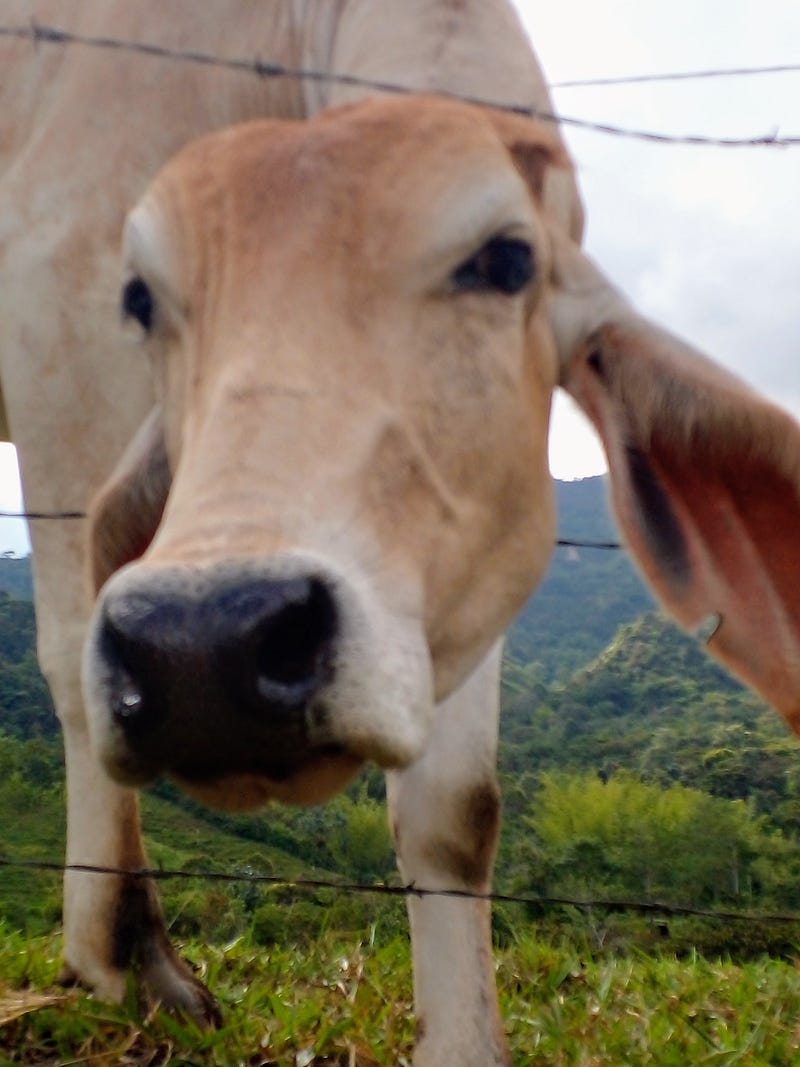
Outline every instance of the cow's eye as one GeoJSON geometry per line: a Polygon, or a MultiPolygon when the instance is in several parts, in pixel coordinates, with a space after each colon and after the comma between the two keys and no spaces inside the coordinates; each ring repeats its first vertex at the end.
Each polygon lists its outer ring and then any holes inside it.
{"type": "Polygon", "coordinates": [[[122,293],[121,304],[122,313],[125,318],[131,318],[136,320],[146,332],[150,332],[152,328],[155,310],[155,302],[151,290],[142,278],[135,276],[125,285],[122,293]]]}
{"type": "Polygon", "coordinates": [[[453,285],[457,291],[493,291],[512,296],[521,291],[533,279],[535,271],[534,251],[528,243],[520,239],[497,237],[487,242],[476,254],[456,269],[452,276],[453,285]]]}

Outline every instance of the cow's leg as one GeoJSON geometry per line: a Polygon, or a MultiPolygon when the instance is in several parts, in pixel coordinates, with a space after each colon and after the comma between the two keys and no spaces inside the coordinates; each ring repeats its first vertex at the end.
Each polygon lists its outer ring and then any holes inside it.
{"type": "MultiPolygon", "coordinates": [[[[499,824],[500,802],[496,774],[498,687],[500,648],[496,648],[461,689],[439,706],[434,734],[424,756],[408,769],[387,775],[390,816],[400,870],[407,883],[428,889],[458,889],[480,894],[489,892],[499,824]]],[[[465,1067],[499,1067],[510,1062],[496,997],[490,926],[490,906],[487,901],[411,895],[408,902],[412,942],[417,1028],[415,1067],[438,1067],[446,1062],[465,1067]]]]}
{"type": "MultiPolygon", "coordinates": [[[[87,607],[80,550],[84,532],[77,525],[35,523],[32,533],[36,575],[39,659],[50,686],[63,731],[66,758],[68,823],[67,864],[109,867],[132,870],[146,866],[139,825],[137,793],[114,784],[97,763],[91,751],[81,695],[80,661],[87,607]]],[[[146,998],[183,1012],[205,1026],[219,1020],[214,1000],[172,949],[166,934],[155,888],[150,881],[123,876],[66,871],[64,889],[64,980],[77,980],[95,990],[101,998],[117,1001],[124,995],[128,973],[133,973],[146,998]]]]}

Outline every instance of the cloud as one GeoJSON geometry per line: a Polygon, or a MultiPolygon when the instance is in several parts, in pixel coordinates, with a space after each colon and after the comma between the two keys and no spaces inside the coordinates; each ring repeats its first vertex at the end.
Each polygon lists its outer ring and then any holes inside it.
{"type": "MultiPolygon", "coordinates": [[[[800,282],[800,149],[718,149],[645,144],[600,134],[566,129],[588,210],[587,249],[642,311],[683,336],[800,417],[800,301],[796,295],[800,282]]],[[[737,4],[683,0],[657,5],[611,0],[601,5],[579,0],[520,0],[517,4],[551,81],[675,70],[776,64],[797,61],[793,46],[800,37],[800,5],[792,0],[742,0],[737,4]]],[[[772,132],[800,135],[800,75],[766,75],[745,79],[555,91],[557,111],[594,120],[673,133],[747,137],[772,132]]],[[[596,471],[596,451],[589,445],[575,457],[573,473],[596,471]]],[[[562,441],[569,437],[569,430],[559,430],[562,441]]]]}

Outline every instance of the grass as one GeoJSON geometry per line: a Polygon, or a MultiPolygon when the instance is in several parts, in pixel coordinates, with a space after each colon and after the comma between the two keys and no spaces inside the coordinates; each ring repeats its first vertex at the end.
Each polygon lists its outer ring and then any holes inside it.
{"type": "MultiPolygon", "coordinates": [[[[326,937],[313,946],[256,949],[245,938],[223,947],[189,944],[185,953],[219,998],[226,1020],[223,1029],[207,1035],[160,1011],[142,1018],[132,995],[123,1006],[108,1006],[78,992],[57,989],[58,938],[25,939],[6,930],[0,941],[0,1065],[128,1067],[400,1067],[411,1064],[413,1027],[410,965],[406,941],[326,937]]],[[[793,964],[767,959],[740,965],[695,957],[685,960],[637,955],[595,959],[569,948],[524,938],[498,954],[498,980],[515,1067],[688,1067],[734,1067],[792,1067],[800,1061],[800,975],[793,964]]]]}

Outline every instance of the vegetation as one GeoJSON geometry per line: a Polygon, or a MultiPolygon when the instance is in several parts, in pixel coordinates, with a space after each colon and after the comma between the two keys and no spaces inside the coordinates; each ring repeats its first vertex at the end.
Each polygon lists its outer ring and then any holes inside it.
{"type": "Polygon", "coordinates": [[[24,601],[31,601],[33,597],[33,586],[30,557],[15,557],[11,552],[0,553],[0,590],[8,593],[16,599],[24,601]]]}
{"type": "MultiPolygon", "coordinates": [[[[35,618],[30,601],[16,599],[0,587],[0,729],[20,737],[53,736],[56,729],[53,707],[47,686],[38,668],[35,639],[35,618]]],[[[0,557],[0,564],[13,562],[0,557]]]]}
{"type": "MultiPolygon", "coordinates": [[[[506,644],[504,707],[529,704],[530,682],[537,681],[546,685],[566,682],[573,673],[600,654],[614,637],[620,626],[633,621],[653,606],[653,600],[625,553],[587,548],[564,547],[556,550],[546,575],[509,634],[506,644]]],[[[618,536],[606,508],[604,478],[592,478],[573,483],[556,483],[560,536],[575,541],[614,542],[618,536]]]]}
{"type": "MultiPolygon", "coordinates": [[[[410,1067],[413,1037],[411,977],[406,941],[395,939],[385,944],[368,933],[347,939],[327,937],[301,948],[290,945],[265,952],[244,940],[218,946],[193,943],[186,953],[218,995],[226,1021],[221,1031],[205,1034],[160,1012],[144,1017],[133,1000],[119,1008],[99,1003],[75,991],[23,998],[27,989],[52,989],[58,967],[58,938],[22,939],[11,930],[0,930],[0,971],[9,984],[0,994],[0,1064],[124,1064],[128,1067],[229,1067],[238,1063],[262,1067],[410,1067]]],[[[498,981],[515,1067],[682,1067],[705,1064],[792,1067],[800,1056],[800,977],[794,965],[766,959],[742,965],[693,957],[685,960],[655,956],[596,956],[586,949],[525,936],[498,954],[498,981]]]]}
{"type": "MultiPolygon", "coordinates": [[[[797,745],[777,717],[710,660],[699,645],[658,615],[630,564],[622,553],[570,548],[557,551],[545,581],[510,633],[504,667],[500,759],[505,808],[497,889],[536,898],[657,901],[744,913],[800,912],[800,762],[797,745]]],[[[154,865],[185,875],[161,881],[169,927],[219,994],[229,1023],[218,1035],[204,1035],[157,1013],[143,1022],[133,1003],[113,1010],[74,993],[49,995],[26,1012],[18,1006],[22,990],[50,990],[56,971],[60,876],[18,867],[0,868],[0,1064],[84,1062],[142,1064],[410,1064],[410,980],[404,908],[397,898],[294,889],[258,877],[398,882],[383,809],[383,778],[372,770],[327,807],[297,811],[277,806],[249,816],[209,811],[163,781],[142,798],[148,852],[154,865]],[[207,868],[244,878],[230,886],[199,876],[207,868]]],[[[502,905],[495,910],[495,936],[501,951],[498,971],[516,1064],[794,1064],[800,1061],[797,959],[800,928],[792,923],[658,916],[563,904],[557,907],[502,905]]],[[[59,859],[63,851],[63,778],[60,744],[47,690],[35,664],[32,608],[28,560],[0,559],[0,857],[59,859]]],[[[602,505],[602,479],[558,487],[563,537],[603,541],[616,536],[602,505]]]]}

